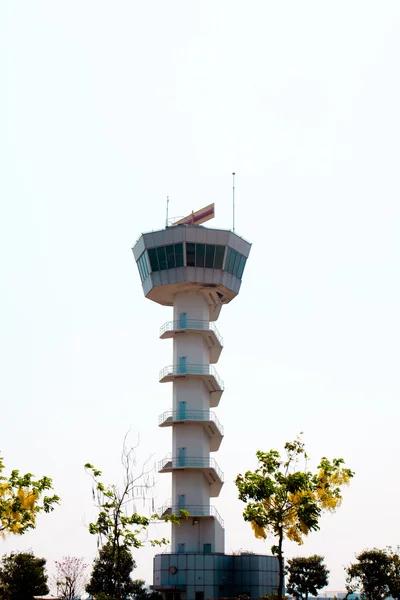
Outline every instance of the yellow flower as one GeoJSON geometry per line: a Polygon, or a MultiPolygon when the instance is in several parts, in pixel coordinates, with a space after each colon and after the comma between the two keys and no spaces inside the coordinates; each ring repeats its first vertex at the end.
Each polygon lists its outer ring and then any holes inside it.
{"type": "Polygon", "coordinates": [[[251,523],[251,525],[253,530],[256,538],[261,539],[266,539],[267,536],[265,530],[254,522],[253,520],[251,523]]]}

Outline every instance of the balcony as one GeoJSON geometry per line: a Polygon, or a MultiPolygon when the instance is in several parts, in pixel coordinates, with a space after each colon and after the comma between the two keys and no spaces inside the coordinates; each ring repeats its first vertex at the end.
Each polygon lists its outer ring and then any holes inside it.
{"type": "Polygon", "coordinates": [[[224,435],[223,428],[216,416],[214,412],[210,411],[190,410],[185,410],[175,411],[169,410],[159,416],[159,426],[162,427],[170,426],[176,424],[195,423],[204,425],[203,427],[210,439],[210,452],[218,451],[224,435]]]}
{"type": "Polygon", "coordinates": [[[224,521],[214,506],[206,505],[190,505],[184,506],[172,505],[172,500],[170,499],[159,509],[158,509],[157,513],[162,519],[165,515],[178,514],[180,510],[184,510],[188,511],[191,517],[207,517],[216,519],[224,529],[224,521]]]}
{"type": "Polygon", "coordinates": [[[167,473],[179,470],[198,470],[202,471],[210,486],[210,497],[217,497],[221,490],[224,480],[223,474],[216,462],[215,459],[207,457],[190,457],[184,456],[172,457],[170,453],[158,463],[158,471],[161,473],[167,473]]]}
{"type": "Polygon", "coordinates": [[[184,334],[188,332],[201,335],[207,344],[210,352],[210,363],[214,364],[218,361],[223,347],[223,339],[215,325],[211,322],[205,320],[180,318],[180,320],[168,322],[163,325],[160,330],[160,338],[165,339],[174,338],[175,336],[184,334]]]}
{"type": "Polygon", "coordinates": [[[194,377],[202,380],[206,386],[210,394],[210,407],[217,407],[222,394],[224,390],[224,384],[218,375],[214,367],[210,365],[192,364],[188,364],[184,364],[170,365],[161,370],[159,375],[159,379],[161,383],[174,381],[179,378],[190,377],[194,377]]]}

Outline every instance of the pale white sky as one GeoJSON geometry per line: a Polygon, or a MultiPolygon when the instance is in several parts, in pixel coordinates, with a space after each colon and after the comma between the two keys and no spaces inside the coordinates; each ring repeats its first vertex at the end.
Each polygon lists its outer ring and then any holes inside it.
{"type": "MultiPolygon", "coordinates": [[[[0,178],[1,452],[8,467],[52,476],[63,506],[39,520],[37,531],[3,542],[1,552],[30,547],[51,562],[66,554],[94,558],[97,542],[83,526],[93,514],[90,481],[82,466],[88,460],[104,470],[107,482],[120,478],[119,452],[127,428],[142,435],[141,456],[158,460],[170,451],[170,431],[157,429],[158,415],[171,407],[171,386],[158,384],[158,371],[171,361],[171,344],[158,339],[159,327],[171,317],[171,311],[144,299],[131,247],[141,232],[163,227],[166,195],[170,195],[170,215],[181,215],[215,201],[214,227],[231,228],[231,171],[236,170],[237,232],[254,243],[239,297],[223,310],[217,325],[226,343],[217,370],[227,387],[217,412],[227,434],[217,458],[227,482],[215,503],[226,523],[226,550],[248,549],[268,553],[272,542],[257,541],[241,517],[242,508],[233,481],[237,474],[255,466],[256,449],[280,448],[302,430],[314,467],[321,456],[343,456],[357,474],[337,514],[322,519],[320,532],[311,535],[303,547],[286,544],[287,556],[322,553],[331,571],[330,589],[344,588],[344,568],[362,548],[400,543],[399,503],[399,262],[400,4],[396,1],[279,2],[259,1],[17,1],[0,3],[0,178]]],[[[151,580],[153,549],[138,552],[136,576],[151,580]]],[[[156,506],[170,498],[170,477],[157,475],[156,506]]],[[[152,535],[170,535],[163,524],[152,535]]]]}

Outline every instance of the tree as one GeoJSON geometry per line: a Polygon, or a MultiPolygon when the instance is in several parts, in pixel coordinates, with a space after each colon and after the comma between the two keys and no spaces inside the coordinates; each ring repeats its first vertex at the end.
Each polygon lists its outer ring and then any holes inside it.
{"type": "Polygon", "coordinates": [[[309,557],[298,557],[288,560],[288,567],[289,579],[287,589],[289,593],[302,599],[308,600],[309,594],[317,596],[320,589],[328,585],[328,579],[329,571],[323,563],[324,557],[317,555],[313,555],[309,557]]]}
{"type": "Polygon", "coordinates": [[[355,556],[358,562],[350,565],[347,569],[346,587],[349,592],[360,592],[362,600],[383,600],[390,596],[394,598],[400,598],[400,557],[398,553],[389,548],[382,550],[374,548],[370,550],[366,550],[355,556]]]}
{"type": "MultiPolygon", "coordinates": [[[[93,479],[92,493],[98,510],[97,520],[89,525],[89,533],[97,535],[100,546],[104,541],[105,555],[98,555],[103,557],[100,563],[109,564],[113,560],[114,568],[117,578],[111,574],[111,569],[105,569],[99,564],[99,568],[105,577],[108,572],[111,588],[115,590],[114,598],[125,598],[122,594],[126,580],[127,558],[126,554],[132,552],[132,549],[143,546],[148,527],[153,523],[161,521],[159,517],[155,514],[149,517],[141,515],[136,511],[135,500],[139,499],[146,499],[148,493],[152,486],[150,475],[153,469],[148,469],[146,462],[138,473],[135,472],[135,451],[137,446],[128,448],[125,437],[121,459],[124,471],[124,481],[121,488],[116,485],[106,485],[100,481],[102,473],[88,462],[85,467],[93,479]],[[122,577],[119,585],[118,576],[122,577]],[[123,564],[119,564],[122,559],[123,564]]],[[[178,515],[164,515],[163,520],[179,524],[181,518],[187,518],[189,514],[186,510],[181,510],[178,515]]],[[[148,540],[152,546],[160,546],[168,543],[166,538],[148,540]]]]}
{"type": "Polygon", "coordinates": [[[94,564],[89,584],[86,587],[86,592],[98,599],[99,597],[105,599],[124,599],[132,594],[135,588],[134,583],[130,576],[132,571],[136,566],[129,547],[125,544],[119,546],[113,545],[111,540],[100,548],[98,557],[94,560],[94,564]]]}
{"type": "Polygon", "coordinates": [[[47,575],[45,570],[46,560],[43,558],[38,558],[31,552],[13,552],[9,555],[3,555],[0,567],[0,586],[1,590],[0,595],[3,600],[33,600],[34,596],[47,594],[49,591],[47,584],[47,575]]]}
{"type": "Polygon", "coordinates": [[[333,512],[340,504],[342,499],[341,490],[342,486],[349,483],[354,474],[350,469],[345,468],[343,459],[335,459],[331,462],[323,456],[318,467],[318,473],[312,474],[307,468],[307,457],[302,440],[298,438],[293,442],[285,443],[286,457],[282,458],[278,451],[274,450],[267,452],[258,451],[256,455],[258,460],[258,467],[254,472],[248,471],[243,475],[238,475],[235,482],[239,492],[239,499],[248,504],[243,513],[244,520],[250,522],[256,537],[264,539],[271,535],[277,538],[277,544],[271,547],[272,553],[277,556],[279,568],[278,598],[282,600],[285,574],[284,564],[283,543],[284,538],[297,542],[300,546],[303,542],[303,537],[311,531],[318,530],[320,516],[324,510],[333,512]],[[299,466],[300,459],[304,459],[304,467],[300,471],[299,466]]]}
{"type": "Polygon", "coordinates": [[[132,593],[132,597],[136,600],[162,600],[162,595],[158,592],[148,590],[145,586],[145,581],[140,579],[132,581],[134,586],[132,593]]]}
{"type": "Polygon", "coordinates": [[[86,578],[85,571],[88,565],[84,563],[83,558],[79,558],[66,556],[60,561],[55,561],[56,569],[56,574],[53,578],[53,585],[55,586],[57,595],[65,600],[73,600],[83,593],[87,579],[86,578]]]}
{"type": "Polygon", "coordinates": [[[2,475],[4,468],[3,460],[0,456],[0,536],[4,538],[8,532],[21,535],[30,529],[35,528],[36,524],[36,515],[41,512],[49,512],[53,510],[55,505],[59,503],[60,499],[57,495],[49,496],[42,496],[45,491],[52,489],[52,480],[46,476],[36,481],[31,473],[20,475],[18,470],[13,470],[8,478],[2,475]]]}

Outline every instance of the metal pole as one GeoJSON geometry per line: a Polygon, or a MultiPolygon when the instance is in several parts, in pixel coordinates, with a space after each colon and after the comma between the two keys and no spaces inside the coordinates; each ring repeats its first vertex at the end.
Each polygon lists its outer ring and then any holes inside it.
{"type": "Polygon", "coordinates": [[[169,203],[169,196],[167,196],[167,200],[166,213],[166,229],[168,226],[168,215],[169,205],[168,207],[169,203]]]}
{"type": "Polygon", "coordinates": [[[235,230],[235,172],[232,173],[233,179],[233,233],[235,230]]]}

